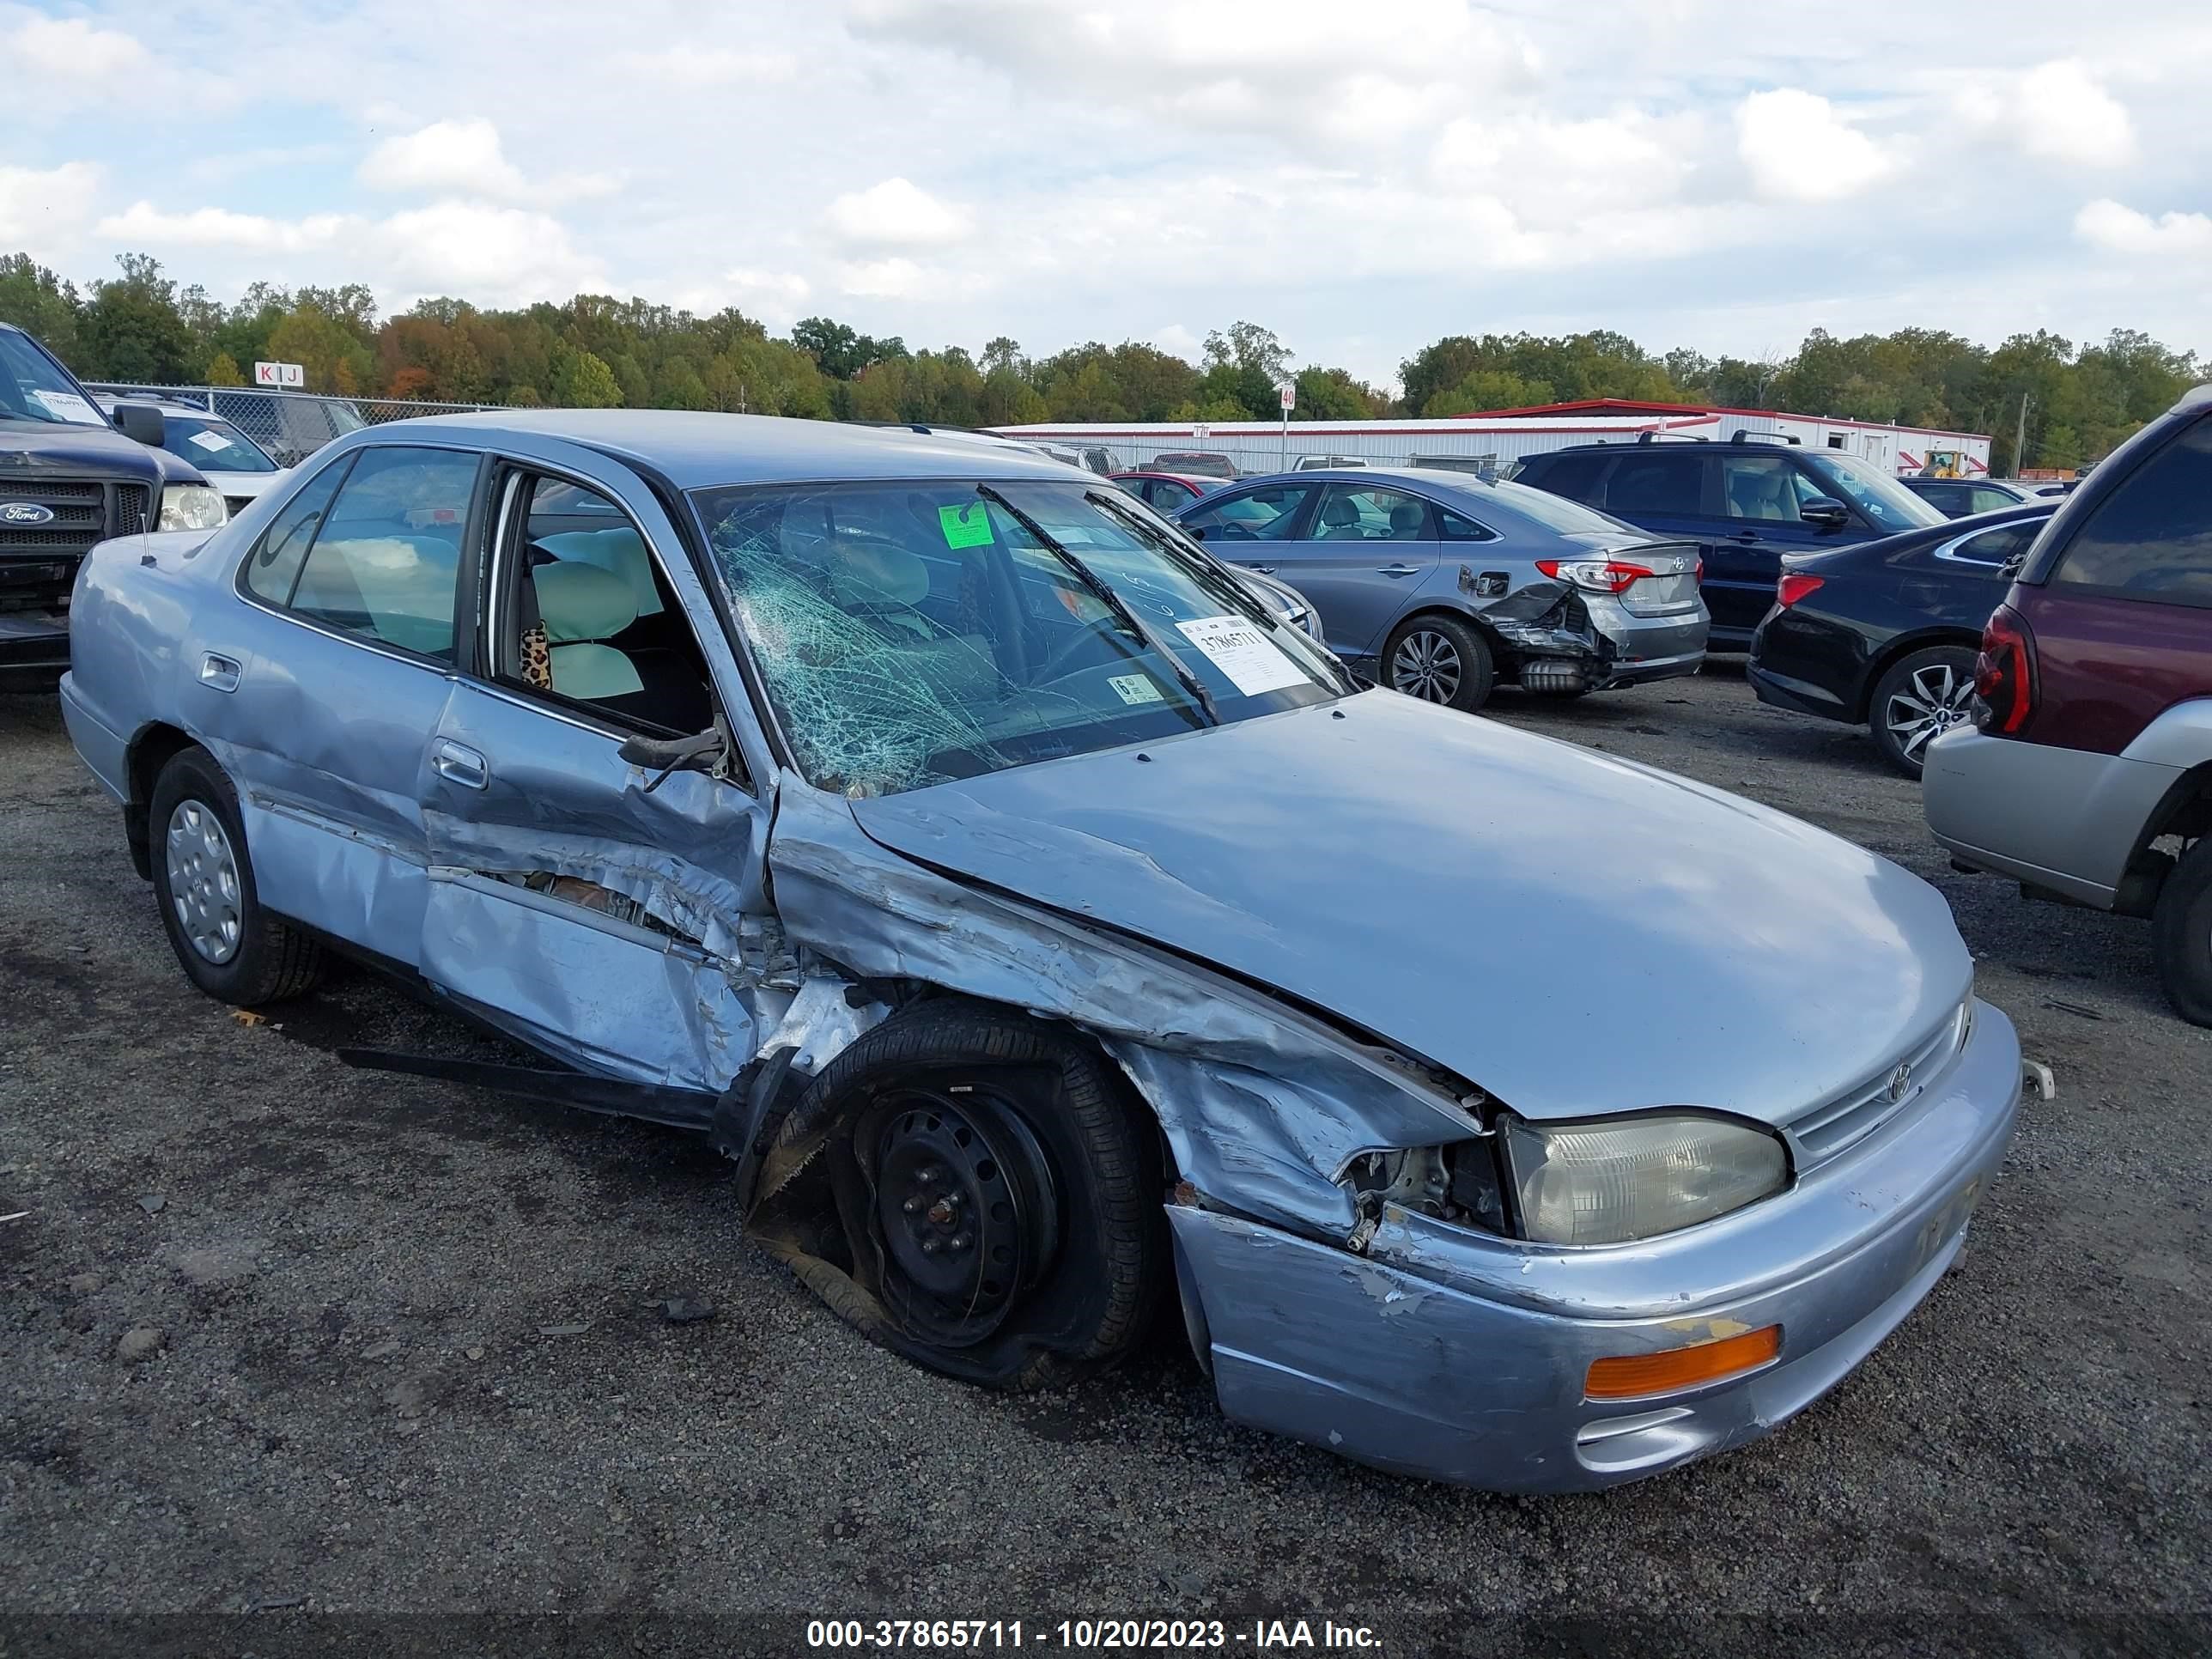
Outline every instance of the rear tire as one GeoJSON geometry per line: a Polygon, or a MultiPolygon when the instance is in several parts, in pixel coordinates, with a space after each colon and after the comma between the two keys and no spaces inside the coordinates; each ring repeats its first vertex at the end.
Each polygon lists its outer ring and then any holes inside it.
{"type": "Polygon", "coordinates": [[[149,818],[152,878],[165,929],[186,976],[211,998],[240,1006],[254,1006],[296,996],[310,989],[322,975],[323,951],[318,941],[264,909],[258,899],[234,788],[206,750],[194,747],[180,750],[164,764],[152,791],[149,818]]]}
{"type": "Polygon", "coordinates": [[[1385,645],[1379,666],[1378,683],[1404,694],[1467,712],[1474,712],[1486,702],[1494,682],[1494,662],[1488,643],[1473,626],[1453,616],[1433,614],[1412,617],[1394,629],[1385,645]]]}
{"type": "Polygon", "coordinates": [[[2161,886],[2152,915],[2154,958],[2162,987],[2172,1007],[2186,1020],[2199,1026],[2212,1026],[2212,835],[2200,837],[2184,855],[2161,886]]]}
{"type": "Polygon", "coordinates": [[[1119,1072],[1088,1042],[1060,1026],[975,1003],[943,1000],[908,1008],[863,1036],[823,1072],[788,1115],[763,1164],[752,1225],[834,1310],[863,1333],[932,1370],[986,1386],[1019,1391],[1059,1387],[1121,1360],[1147,1332],[1170,1272],[1157,1128],[1119,1072]]]}
{"type": "Polygon", "coordinates": [[[1939,646],[1911,653],[1890,665],[1877,682],[1869,702],[1869,725],[1878,750],[1887,763],[1905,777],[1920,779],[1927,744],[1943,730],[1966,720],[1972,696],[1976,651],[1962,646],[1939,646]]]}

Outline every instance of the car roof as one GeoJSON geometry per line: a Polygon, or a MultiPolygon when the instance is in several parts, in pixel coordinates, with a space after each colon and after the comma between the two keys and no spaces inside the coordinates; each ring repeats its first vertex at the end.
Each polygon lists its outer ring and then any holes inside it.
{"type": "Polygon", "coordinates": [[[1789,443],[1776,436],[1753,437],[1746,439],[1672,438],[1646,443],[1640,441],[1598,441],[1564,446],[1526,457],[1524,465],[1559,454],[1600,453],[1646,453],[1656,449],[1688,451],[1699,453],[1724,451],[1751,451],[1801,454],[1812,453],[1805,445],[1789,443]]]}
{"type": "Polygon", "coordinates": [[[432,434],[492,443],[501,438],[555,440],[586,447],[659,473],[681,490],[744,483],[901,478],[1035,478],[1059,480],[1099,476],[1052,460],[1017,441],[982,443],[974,434],[919,433],[904,427],[873,427],[788,417],[663,410],[501,410],[404,420],[376,427],[369,441],[381,443],[432,434]]]}
{"type": "Polygon", "coordinates": [[[158,408],[167,414],[173,414],[229,424],[223,417],[199,406],[178,400],[152,397],[94,393],[93,401],[104,410],[111,413],[118,404],[126,402],[158,408]]]}

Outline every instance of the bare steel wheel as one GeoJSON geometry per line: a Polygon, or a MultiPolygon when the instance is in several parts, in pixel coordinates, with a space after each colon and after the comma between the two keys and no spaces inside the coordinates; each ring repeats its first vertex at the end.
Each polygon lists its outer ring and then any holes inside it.
{"type": "Polygon", "coordinates": [[[1906,776],[1921,776],[1927,744],[1942,732],[1968,720],[1973,689],[1973,651],[1960,646],[1942,646],[1912,653],[1892,665],[1881,677],[1870,700],[1869,724],[1884,758],[1906,776]]]}
{"type": "Polygon", "coordinates": [[[1493,662],[1487,643],[1471,625],[1450,615],[1433,614],[1412,617],[1394,630],[1382,652],[1382,682],[1401,694],[1469,712],[1486,702],[1493,682],[1493,662]]]}
{"type": "Polygon", "coordinates": [[[198,799],[179,800],[169,817],[165,847],[170,902],[176,913],[179,928],[192,948],[210,963],[220,965],[234,958],[240,944],[240,878],[237,858],[227,832],[210,808],[198,799]]]}

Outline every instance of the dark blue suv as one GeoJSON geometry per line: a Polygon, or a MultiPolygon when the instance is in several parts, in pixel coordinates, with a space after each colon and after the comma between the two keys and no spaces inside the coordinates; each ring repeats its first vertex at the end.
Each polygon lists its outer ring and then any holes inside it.
{"type": "Polygon", "coordinates": [[[1676,440],[1582,445],[1528,457],[1515,480],[1574,500],[1657,534],[1698,543],[1704,562],[1703,596],[1711,619],[1710,648],[1743,651],[1774,599],[1783,554],[1828,550],[1945,522],[1943,514],[1874,465],[1839,450],[1805,448],[1789,440],[1740,431],[1729,441],[1676,440]]]}

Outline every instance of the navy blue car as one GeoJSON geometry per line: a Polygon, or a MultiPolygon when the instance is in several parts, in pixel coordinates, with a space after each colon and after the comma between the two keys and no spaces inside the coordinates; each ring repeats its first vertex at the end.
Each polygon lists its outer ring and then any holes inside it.
{"type": "Polygon", "coordinates": [[[1687,441],[1583,445],[1529,457],[1515,477],[1516,481],[1567,497],[1659,535],[1698,544],[1704,563],[1703,597],[1711,618],[1709,649],[1745,650],[1773,598],[1784,555],[1824,550],[1947,522],[1942,513],[1871,464],[1838,450],[1805,448],[1792,441],[1739,431],[1729,442],[1687,441]]]}

